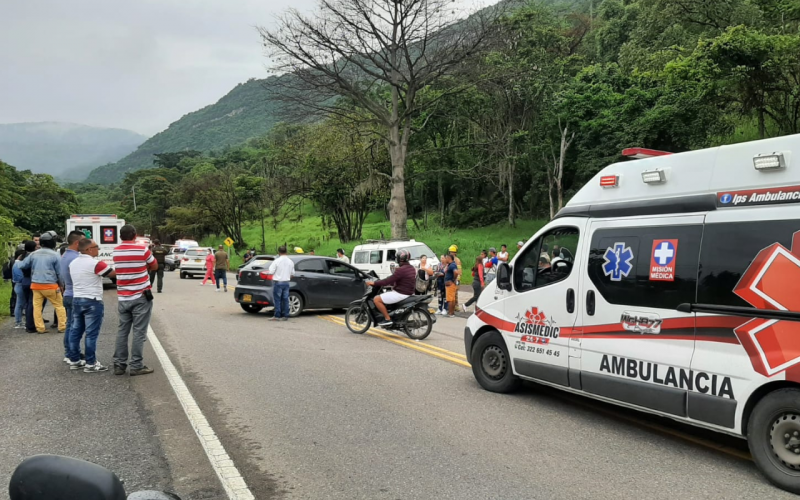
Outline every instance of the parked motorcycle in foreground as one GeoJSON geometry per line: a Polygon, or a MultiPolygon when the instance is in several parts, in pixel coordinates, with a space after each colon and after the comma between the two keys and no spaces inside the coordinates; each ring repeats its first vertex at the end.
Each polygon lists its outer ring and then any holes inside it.
{"type": "MultiPolygon", "coordinates": [[[[414,340],[423,340],[430,334],[435,319],[430,313],[427,306],[434,297],[430,295],[413,295],[396,304],[387,305],[388,312],[394,324],[384,329],[402,331],[410,338],[414,340]]],[[[345,322],[348,329],[352,332],[358,334],[363,334],[373,325],[385,320],[375,306],[373,300],[381,291],[378,287],[369,287],[362,298],[351,303],[346,313],[345,322]]]]}

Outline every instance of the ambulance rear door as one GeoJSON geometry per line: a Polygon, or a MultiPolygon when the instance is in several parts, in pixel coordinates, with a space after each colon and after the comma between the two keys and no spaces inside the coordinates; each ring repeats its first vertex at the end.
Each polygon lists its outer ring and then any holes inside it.
{"type": "Polygon", "coordinates": [[[580,335],[580,384],[583,391],[623,402],[682,417],[687,417],[687,392],[694,382],[690,368],[695,345],[695,314],[677,312],[677,306],[696,297],[699,256],[705,215],[671,215],[658,217],[633,217],[625,219],[595,219],[590,223],[586,253],[588,265],[582,273],[582,318],[580,335]]]}
{"type": "Polygon", "coordinates": [[[580,315],[579,297],[580,271],[585,265],[580,256],[586,253],[582,248],[586,239],[585,232],[588,218],[559,218],[527,243],[525,247],[516,255],[512,263],[511,290],[502,292],[498,305],[504,310],[503,332],[515,372],[519,375],[563,386],[570,386],[570,370],[574,362],[570,356],[570,333],[580,315]]]}

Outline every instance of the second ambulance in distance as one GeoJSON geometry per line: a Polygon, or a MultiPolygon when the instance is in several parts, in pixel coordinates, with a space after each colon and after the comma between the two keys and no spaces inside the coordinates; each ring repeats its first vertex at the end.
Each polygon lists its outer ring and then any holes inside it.
{"type": "Polygon", "coordinates": [[[487,286],[465,331],[465,348],[477,380],[487,391],[512,392],[522,378],[610,402],[746,438],[755,463],[770,482],[786,490],[800,494],[800,134],[772,139],[614,164],[606,168],[578,192],[556,218],[534,235],[509,265],[499,265],[496,279],[487,286]]]}

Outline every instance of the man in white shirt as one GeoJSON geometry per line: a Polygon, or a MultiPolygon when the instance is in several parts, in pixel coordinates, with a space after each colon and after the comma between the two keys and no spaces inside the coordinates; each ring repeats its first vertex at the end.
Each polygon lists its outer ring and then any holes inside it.
{"type": "Polygon", "coordinates": [[[96,359],[96,344],[104,314],[103,293],[103,277],[113,278],[116,272],[104,262],[96,260],[99,252],[98,243],[85,237],[78,244],[79,255],[70,263],[68,268],[72,283],[73,299],[68,356],[70,370],[77,370],[82,367],[84,372],[93,373],[109,370],[96,359]],[[80,359],[80,342],[85,330],[85,361],[80,359]]]}
{"type": "Polygon", "coordinates": [[[501,262],[505,262],[507,263],[509,259],[509,255],[507,251],[507,247],[504,243],[504,245],[501,245],[501,250],[497,255],[499,261],[501,262]]]}
{"type": "Polygon", "coordinates": [[[287,250],[284,245],[278,248],[279,256],[270,266],[268,273],[272,275],[273,287],[274,317],[270,320],[275,321],[281,320],[287,322],[289,315],[289,300],[288,302],[290,283],[291,279],[294,273],[294,263],[287,255],[287,250]]]}
{"type": "Polygon", "coordinates": [[[344,250],[340,248],[340,249],[337,250],[337,259],[343,262],[348,263],[350,262],[349,258],[345,255],[344,250]]]}

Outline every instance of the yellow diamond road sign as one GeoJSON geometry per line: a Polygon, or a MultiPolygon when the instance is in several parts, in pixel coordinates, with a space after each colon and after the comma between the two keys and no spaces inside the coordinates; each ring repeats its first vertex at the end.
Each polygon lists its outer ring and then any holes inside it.
{"type": "Polygon", "coordinates": [[[226,246],[233,246],[234,242],[229,236],[224,242],[226,246]]]}

